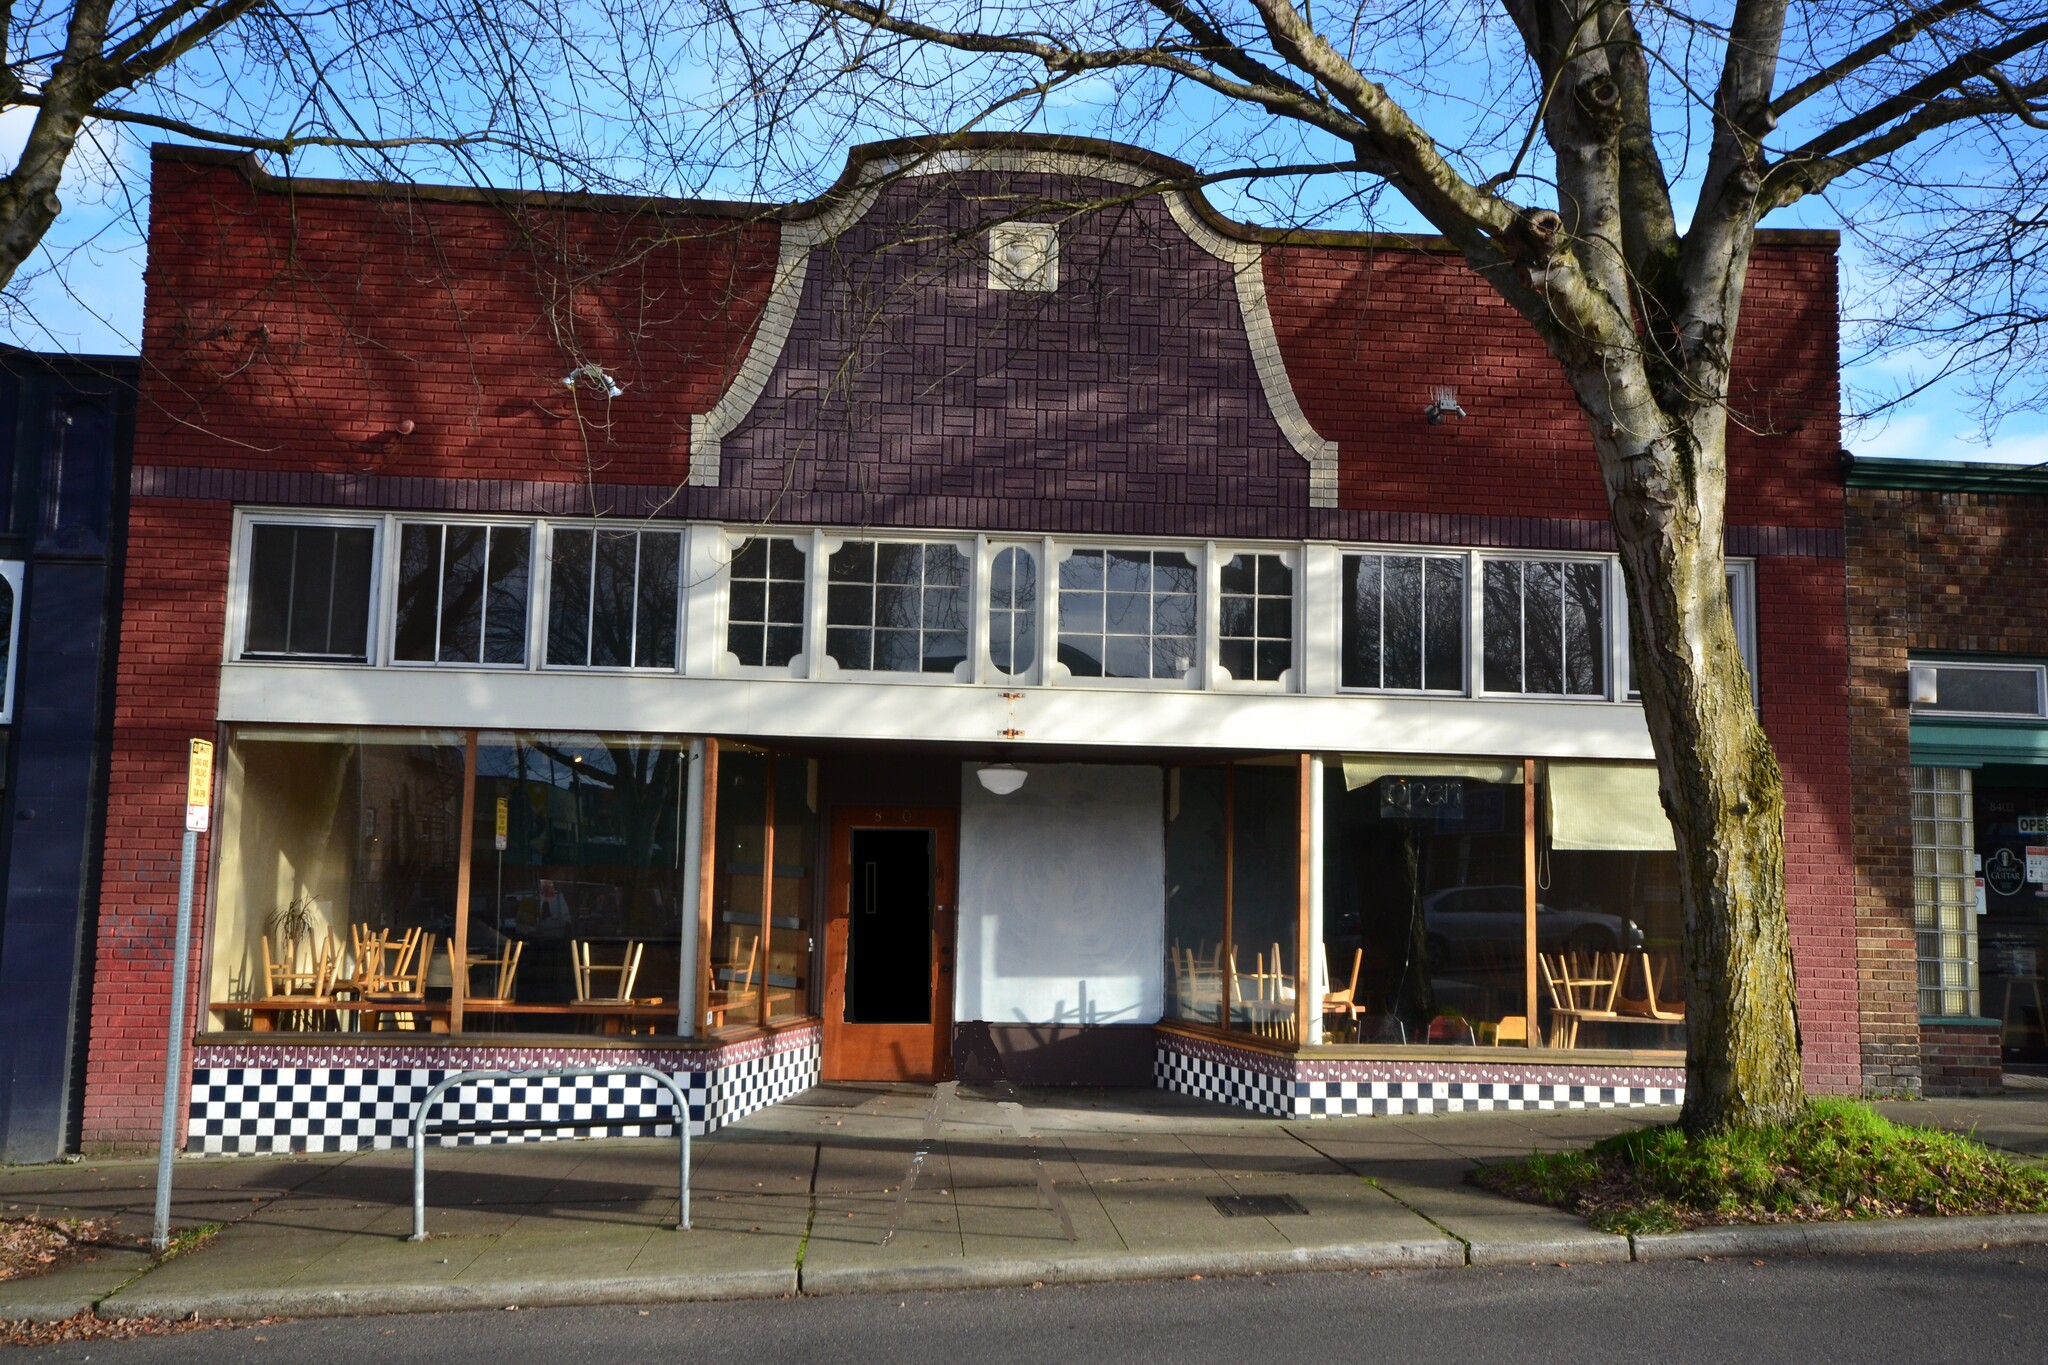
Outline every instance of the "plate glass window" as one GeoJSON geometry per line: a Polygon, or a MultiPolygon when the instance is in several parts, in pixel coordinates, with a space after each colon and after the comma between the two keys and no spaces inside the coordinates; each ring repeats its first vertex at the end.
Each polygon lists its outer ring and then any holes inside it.
{"type": "Polygon", "coordinates": [[[373,528],[259,522],[250,527],[244,657],[366,661],[375,533],[373,528]]]}
{"type": "MultiPolygon", "coordinates": [[[[0,723],[11,722],[14,686],[12,663],[17,652],[19,590],[25,568],[23,560],[0,563],[0,723]]],[[[4,764],[5,752],[0,749],[0,764],[4,764]]],[[[4,781],[4,766],[0,766],[0,781],[4,781]]]]}
{"type": "Polygon", "coordinates": [[[402,525],[394,657],[407,662],[518,664],[525,663],[531,527],[409,523],[402,525]]]}
{"type": "Polygon", "coordinates": [[[1292,664],[1293,573],[1282,556],[1270,554],[1239,554],[1226,561],[1220,572],[1219,663],[1233,680],[1277,681],[1292,664]]]}
{"type": "Polygon", "coordinates": [[[968,560],[956,545],[945,543],[889,543],[857,542],[845,545],[828,559],[827,652],[841,668],[893,672],[951,673],[966,657],[968,560]]]}
{"type": "Polygon", "coordinates": [[[1030,669],[1034,662],[1038,615],[1037,568],[1034,556],[1026,549],[1011,546],[996,553],[991,563],[989,617],[991,662],[998,671],[1013,677],[1030,669]]]}
{"type": "Polygon", "coordinates": [[[1059,661],[1076,677],[1180,679],[1194,666],[1198,572],[1186,552],[1111,549],[1077,551],[1059,565],[1059,661]]]}
{"type": "Polygon", "coordinates": [[[1411,555],[1346,555],[1343,562],[1342,683],[1347,687],[1410,690],[1461,691],[1464,687],[1464,562],[1461,558],[1411,555]]]}
{"type": "Polygon", "coordinates": [[[729,567],[728,632],[727,648],[740,664],[747,666],[785,667],[802,651],[806,571],[804,552],[796,540],[777,537],[753,537],[740,544],[729,567]]]}
{"type": "Polygon", "coordinates": [[[547,661],[551,666],[674,669],[676,661],[680,534],[674,531],[557,527],[552,535],[547,661]]]}
{"type": "Polygon", "coordinates": [[[1602,696],[1606,691],[1604,607],[1605,566],[1597,562],[1533,560],[1488,560],[1484,567],[1484,686],[1487,691],[1555,696],[1602,696]]]}

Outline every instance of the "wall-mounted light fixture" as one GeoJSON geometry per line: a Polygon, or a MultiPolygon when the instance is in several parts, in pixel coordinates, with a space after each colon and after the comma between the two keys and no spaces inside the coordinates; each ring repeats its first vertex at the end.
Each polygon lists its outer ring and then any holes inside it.
{"type": "Polygon", "coordinates": [[[1026,770],[1007,763],[983,765],[976,772],[977,781],[992,795],[1005,796],[1015,793],[1023,786],[1028,776],[1026,770]]]}
{"type": "Polygon", "coordinates": [[[1936,705],[1939,700],[1938,671],[1932,664],[1911,664],[1907,671],[1907,694],[1910,705],[1936,705]]]}
{"type": "Polygon", "coordinates": [[[1454,388],[1449,386],[1440,386],[1436,389],[1434,401],[1425,409],[1425,416],[1431,425],[1439,424],[1443,416],[1447,414],[1461,418],[1467,416],[1465,410],[1459,405],[1454,388]]]}
{"type": "Polygon", "coordinates": [[[561,383],[566,388],[574,390],[581,381],[601,391],[609,398],[616,399],[622,395],[623,389],[603,367],[595,362],[587,362],[572,370],[562,378],[561,383]]]}

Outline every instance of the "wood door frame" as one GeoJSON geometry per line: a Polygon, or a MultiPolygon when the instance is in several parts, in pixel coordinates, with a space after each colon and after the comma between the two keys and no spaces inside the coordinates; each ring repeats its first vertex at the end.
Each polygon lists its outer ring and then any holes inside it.
{"type": "Polygon", "coordinates": [[[831,818],[831,847],[822,967],[823,1071],[824,1079],[930,1081],[951,1080],[954,968],[957,922],[958,810],[946,807],[860,807],[834,807],[831,818]],[[852,868],[851,839],[856,829],[933,830],[933,914],[930,1025],[850,1025],[844,1018],[852,868]]]}

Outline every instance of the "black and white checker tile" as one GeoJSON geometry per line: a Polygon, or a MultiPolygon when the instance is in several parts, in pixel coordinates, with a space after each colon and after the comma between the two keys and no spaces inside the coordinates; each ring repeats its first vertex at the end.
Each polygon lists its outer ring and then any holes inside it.
{"type": "MultiPolygon", "coordinates": [[[[436,1083],[475,1061],[455,1053],[446,1065],[355,1066],[203,1065],[194,1069],[187,1130],[188,1150],[211,1154],[344,1151],[408,1146],[414,1110],[436,1083]]],[[[429,1139],[443,1146],[588,1137],[665,1136],[674,1133],[673,1099],[664,1086],[640,1076],[574,1076],[464,1082],[447,1091],[428,1124],[452,1130],[429,1139]]],[[[700,1136],[815,1084],[819,1073],[821,1037],[817,1030],[792,1030],[759,1045],[679,1056],[678,1061],[703,1063],[672,1072],[688,1098],[692,1134],[700,1136]]],[[[565,1064],[600,1063],[596,1054],[565,1064]]]]}
{"type": "Polygon", "coordinates": [[[1496,1110],[1558,1110],[1676,1105],[1684,1102],[1684,1087],[1676,1084],[1636,1083],[1638,1076],[1616,1075],[1617,1084],[1600,1084],[1597,1080],[1549,1081],[1526,1080],[1329,1078],[1330,1062],[1314,1062],[1317,1078],[1301,1078],[1296,1059],[1162,1034],[1156,1047],[1155,1074],[1159,1088],[1271,1116],[1293,1118],[1439,1113],[1496,1110]]]}

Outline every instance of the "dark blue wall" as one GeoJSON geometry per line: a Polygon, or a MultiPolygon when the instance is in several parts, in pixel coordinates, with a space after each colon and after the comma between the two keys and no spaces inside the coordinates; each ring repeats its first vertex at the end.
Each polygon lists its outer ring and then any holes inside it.
{"type": "Polygon", "coordinates": [[[12,723],[7,726],[5,795],[0,802],[0,1161],[48,1161],[75,1147],[105,778],[118,601],[120,529],[123,525],[135,373],[134,360],[39,357],[13,351],[0,356],[0,436],[10,474],[0,495],[0,558],[25,561],[12,723]]]}

